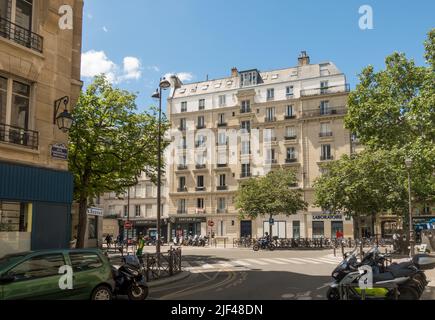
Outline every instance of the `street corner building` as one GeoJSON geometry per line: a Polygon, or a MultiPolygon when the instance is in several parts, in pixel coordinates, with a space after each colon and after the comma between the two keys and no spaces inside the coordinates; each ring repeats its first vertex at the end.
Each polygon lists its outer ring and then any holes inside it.
{"type": "Polygon", "coordinates": [[[229,240],[245,236],[258,237],[269,231],[269,219],[265,218],[240,220],[234,202],[236,193],[242,181],[251,177],[259,176],[278,168],[289,168],[296,170],[298,182],[294,187],[303,190],[304,200],[309,203],[309,210],[290,217],[278,216],[273,223],[273,235],[282,238],[335,238],[337,230],[343,232],[345,237],[354,237],[353,221],[342,215],[328,213],[314,206],[314,180],[323,173],[325,164],[355,152],[358,148],[351,134],[344,126],[344,118],[347,112],[347,102],[350,89],[344,74],[331,62],[312,64],[307,53],[302,51],[295,67],[263,72],[256,69],[241,71],[234,67],[227,78],[208,80],[198,83],[182,84],[177,77],[171,77],[175,87],[168,100],[168,112],[171,125],[172,145],[167,159],[173,159],[168,168],[170,230],[172,237],[194,234],[210,235],[229,240]]]}
{"type": "Polygon", "coordinates": [[[61,115],[66,111],[70,113],[78,98],[82,84],[80,76],[83,0],[66,0],[62,2],[53,0],[0,0],[0,257],[6,254],[32,250],[68,247],[71,235],[71,207],[73,199],[73,175],[68,171],[67,150],[68,138],[61,115]],[[72,28],[61,28],[59,22],[62,17],[58,10],[62,4],[72,7],[72,28]]]}

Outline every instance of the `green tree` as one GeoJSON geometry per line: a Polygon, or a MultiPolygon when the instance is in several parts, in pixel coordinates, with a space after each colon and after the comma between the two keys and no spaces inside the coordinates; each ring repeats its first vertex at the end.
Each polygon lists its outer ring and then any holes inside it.
{"type": "Polygon", "coordinates": [[[346,127],[357,135],[363,145],[369,150],[395,150],[403,156],[397,165],[401,166],[407,157],[413,159],[412,178],[412,188],[414,197],[421,202],[429,202],[434,201],[435,189],[435,142],[435,29],[431,29],[425,44],[427,66],[416,66],[413,60],[408,60],[404,54],[395,53],[386,58],[386,69],[375,73],[373,66],[365,67],[360,76],[360,82],[349,97],[349,112],[345,121],[346,127]]]}
{"type": "MultiPolygon", "coordinates": [[[[283,214],[287,216],[297,214],[298,211],[307,209],[307,204],[303,199],[302,191],[293,188],[297,181],[295,172],[292,170],[280,170],[273,171],[262,177],[252,178],[242,183],[236,196],[236,207],[239,211],[241,219],[248,217],[252,219],[262,216],[267,216],[271,219],[276,215],[283,214]]],[[[270,235],[272,238],[272,225],[270,225],[270,235]]]]}
{"type": "MultiPolygon", "coordinates": [[[[89,201],[104,192],[111,192],[122,193],[127,188],[136,184],[138,177],[143,171],[152,178],[156,176],[158,151],[158,121],[155,110],[150,113],[138,113],[136,109],[136,96],[129,92],[112,87],[104,76],[97,76],[81,95],[72,115],[75,120],[70,132],[70,149],[69,166],[74,176],[74,196],[79,205],[79,218],[77,246],[81,249],[84,245],[87,217],[87,210],[89,201]]],[[[167,123],[165,119],[162,132],[166,131],[167,123]]]]}
{"type": "Polygon", "coordinates": [[[322,208],[330,210],[334,212],[339,212],[352,217],[356,217],[368,215],[372,216],[374,221],[378,213],[389,211],[398,214],[402,214],[407,212],[407,189],[404,176],[406,177],[405,164],[401,162],[402,157],[400,152],[370,151],[366,150],[357,155],[349,156],[345,155],[340,160],[325,164],[325,173],[317,179],[314,184],[315,192],[315,204],[322,208]]]}

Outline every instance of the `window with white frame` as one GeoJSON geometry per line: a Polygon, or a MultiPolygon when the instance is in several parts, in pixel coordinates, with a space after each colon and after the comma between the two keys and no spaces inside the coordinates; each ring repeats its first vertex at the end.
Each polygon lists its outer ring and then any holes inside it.
{"type": "Polygon", "coordinates": [[[321,101],[320,108],[320,115],[328,115],[329,113],[329,101],[321,101]]]}
{"type": "Polygon", "coordinates": [[[29,129],[30,96],[30,85],[13,79],[0,76],[0,123],[12,126],[16,128],[27,130],[29,129]]]}
{"type": "Polygon", "coordinates": [[[149,204],[147,204],[146,207],[145,211],[146,217],[152,217],[153,215],[153,205],[149,204]]]}
{"type": "Polygon", "coordinates": [[[296,159],[296,151],[294,147],[291,147],[287,148],[287,158],[288,160],[292,160],[296,159]]]}
{"type": "Polygon", "coordinates": [[[249,155],[250,153],[250,141],[242,141],[241,146],[241,154],[244,155],[249,155]]]}
{"type": "Polygon", "coordinates": [[[294,106],[292,105],[288,105],[286,108],[286,117],[291,118],[295,116],[294,110],[294,106]]]}
{"type": "Polygon", "coordinates": [[[221,107],[226,106],[226,95],[221,95],[218,97],[219,101],[219,106],[221,107]]]}
{"type": "Polygon", "coordinates": [[[331,145],[329,144],[325,144],[321,146],[321,160],[331,160],[332,158],[331,149],[331,145]]]}
{"type": "Polygon", "coordinates": [[[225,115],[224,113],[220,113],[218,116],[218,123],[221,124],[225,124],[225,115]]]}
{"type": "Polygon", "coordinates": [[[187,128],[186,120],[187,119],[183,118],[181,119],[180,120],[180,130],[186,130],[187,128]]]}
{"type": "Polygon", "coordinates": [[[226,145],[227,139],[226,133],[224,132],[220,132],[218,135],[218,144],[221,145],[226,145]]]}
{"type": "Polygon", "coordinates": [[[297,136],[296,129],[294,126],[288,126],[290,127],[286,127],[286,137],[291,138],[295,138],[297,136]]]}
{"type": "Polygon", "coordinates": [[[247,177],[251,175],[250,166],[250,164],[242,164],[241,171],[242,177],[247,177]]]}
{"type": "Polygon", "coordinates": [[[135,217],[140,217],[141,215],[141,206],[139,205],[135,205],[135,217]]]}
{"type": "Polygon", "coordinates": [[[186,199],[179,199],[178,202],[178,212],[179,214],[183,214],[186,213],[186,199]]]}
{"type": "Polygon", "coordinates": [[[199,103],[199,110],[204,110],[205,108],[205,99],[200,99],[198,105],[199,103]]]}
{"type": "Polygon", "coordinates": [[[181,112],[187,112],[187,103],[188,102],[185,101],[181,102],[181,112]]]}
{"type": "Polygon", "coordinates": [[[200,175],[201,176],[197,176],[197,188],[203,188],[205,186],[204,181],[204,176],[200,175]]]}
{"type": "Polygon", "coordinates": [[[226,209],[226,199],[224,198],[218,198],[218,211],[223,214],[226,209]]]}
{"type": "Polygon", "coordinates": [[[275,107],[270,107],[266,109],[266,120],[269,121],[274,121],[275,119],[275,107]]]}
{"type": "Polygon", "coordinates": [[[328,122],[324,123],[321,123],[320,128],[320,133],[322,137],[330,136],[332,132],[331,129],[330,123],[328,122]]]}
{"type": "Polygon", "coordinates": [[[241,87],[243,87],[250,86],[258,84],[258,71],[254,70],[256,71],[245,72],[241,73],[241,87]]]}
{"type": "Polygon", "coordinates": [[[219,186],[223,187],[226,186],[226,175],[224,174],[220,174],[219,177],[219,186]]]}
{"type": "Polygon", "coordinates": [[[269,88],[271,89],[267,89],[267,100],[273,100],[275,96],[275,92],[274,88],[269,88]]]}
{"type": "Polygon", "coordinates": [[[294,86],[287,86],[286,89],[286,96],[289,97],[293,97],[294,95],[294,86]]]}
{"type": "Polygon", "coordinates": [[[250,121],[242,121],[241,123],[241,127],[242,133],[250,132],[250,121]]]}
{"type": "Polygon", "coordinates": [[[198,122],[197,120],[198,125],[197,123],[198,128],[204,128],[205,126],[205,120],[204,116],[198,116],[198,122]]]}
{"type": "Polygon", "coordinates": [[[250,110],[250,100],[243,100],[241,103],[241,113],[246,113],[250,112],[251,108],[250,110]]]}

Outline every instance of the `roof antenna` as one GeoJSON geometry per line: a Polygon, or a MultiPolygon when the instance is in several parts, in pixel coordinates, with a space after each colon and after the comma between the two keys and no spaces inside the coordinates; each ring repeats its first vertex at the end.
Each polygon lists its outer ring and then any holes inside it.
{"type": "Polygon", "coordinates": [[[206,81],[209,81],[209,75],[207,73],[206,77],[206,81]]]}

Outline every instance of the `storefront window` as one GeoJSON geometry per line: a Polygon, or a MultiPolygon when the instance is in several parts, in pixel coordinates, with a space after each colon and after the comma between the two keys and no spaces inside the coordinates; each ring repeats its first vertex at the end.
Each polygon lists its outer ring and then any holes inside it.
{"type": "Polygon", "coordinates": [[[344,234],[343,227],[343,222],[339,221],[333,221],[335,222],[331,222],[331,238],[335,239],[336,237],[337,239],[337,233],[338,231],[343,234],[344,234]]]}
{"type": "Polygon", "coordinates": [[[30,232],[29,217],[30,205],[22,203],[6,202],[0,202],[0,232],[30,232]]]}
{"type": "Polygon", "coordinates": [[[298,239],[300,238],[300,221],[293,221],[293,238],[298,239]]]}
{"type": "Polygon", "coordinates": [[[324,222],[322,221],[313,221],[313,239],[324,237],[324,222]]]}

